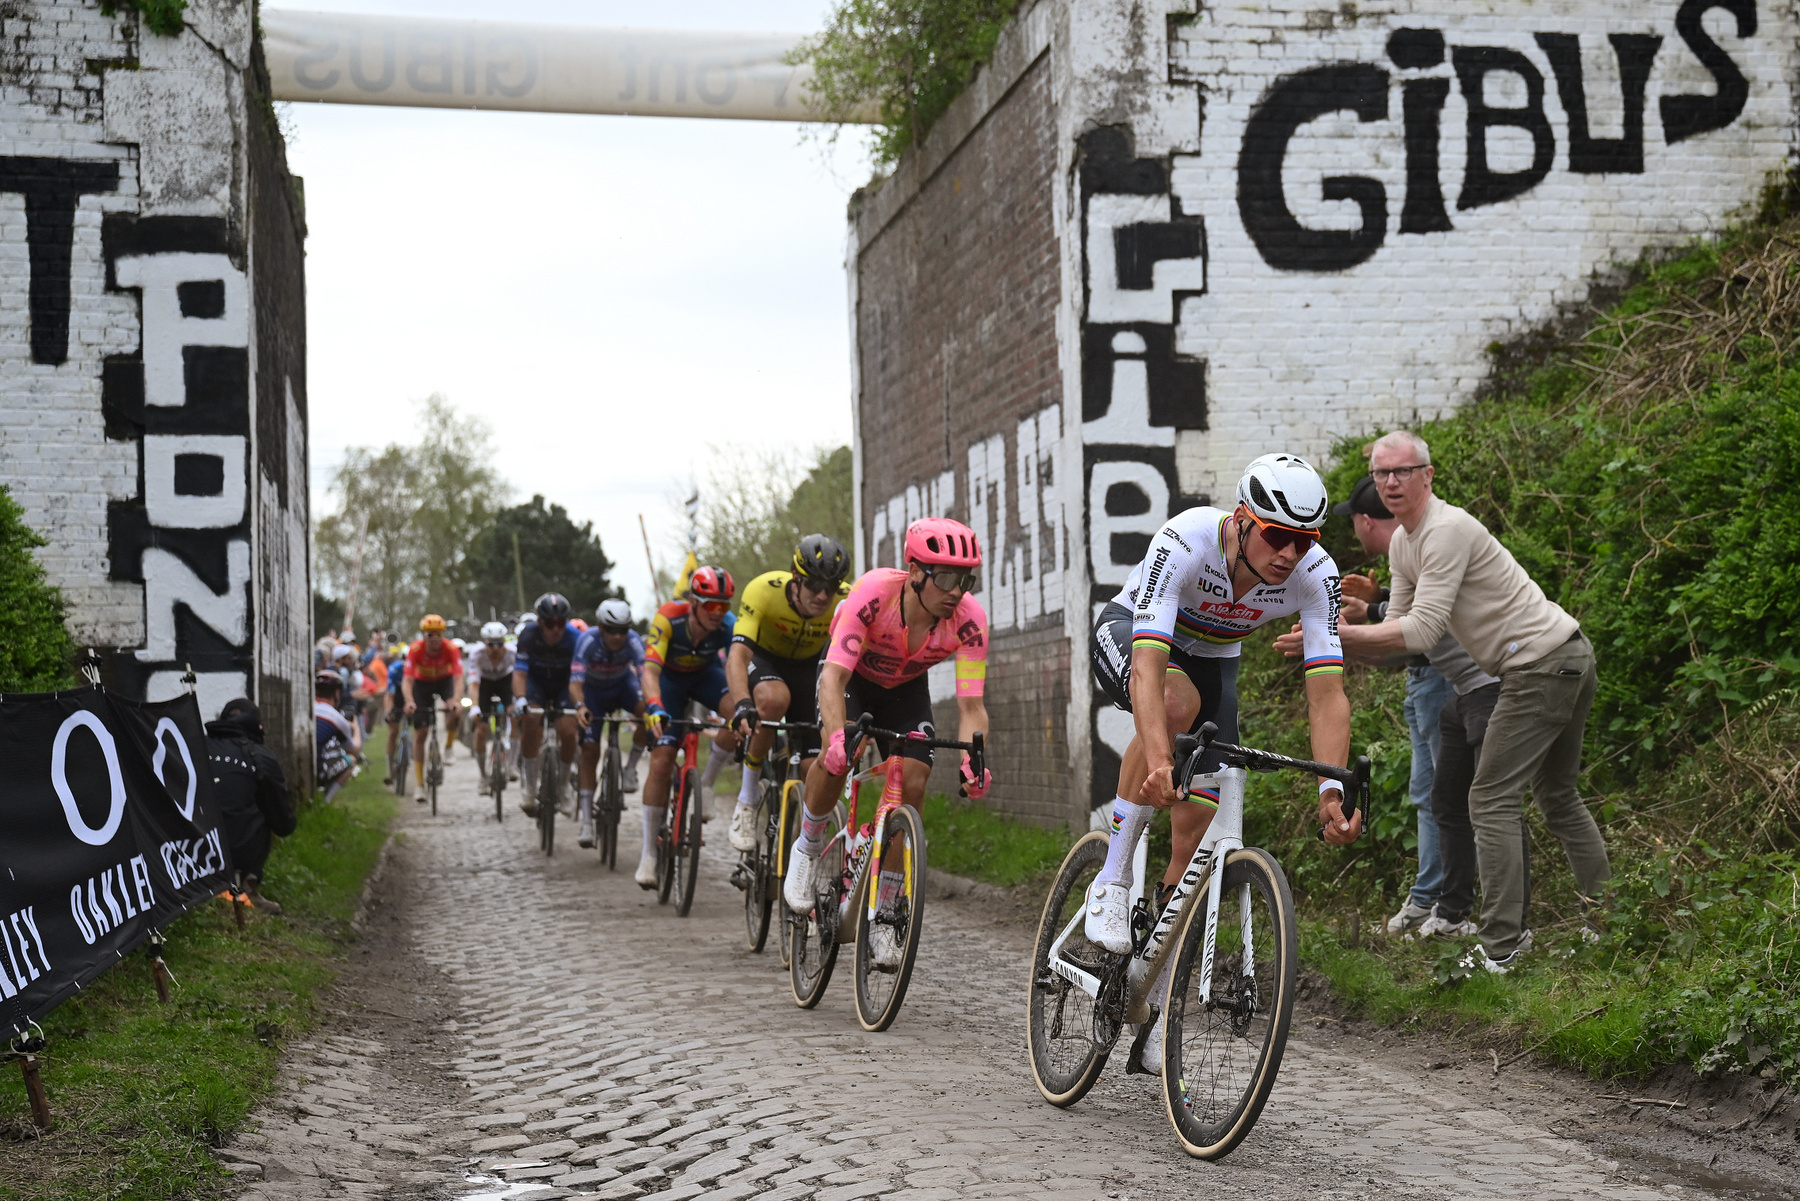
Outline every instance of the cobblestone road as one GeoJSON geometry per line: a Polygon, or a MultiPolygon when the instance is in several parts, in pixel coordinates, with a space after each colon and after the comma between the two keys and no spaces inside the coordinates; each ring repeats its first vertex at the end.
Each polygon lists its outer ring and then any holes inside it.
{"type": "Polygon", "coordinates": [[[685,921],[630,881],[639,835],[634,801],[623,828],[620,870],[611,874],[569,839],[548,862],[537,852],[534,827],[514,810],[498,828],[465,760],[453,764],[440,816],[405,815],[401,907],[373,913],[442,976],[442,995],[414,1000],[435,1011],[436,1083],[420,1082],[430,1051],[395,1048],[395,1035],[323,1038],[297,1051],[284,1097],[233,1155],[272,1165],[251,1197],[460,1195],[798,1199],[1015,1197],[1120,1198],[1206,1197],[1589,1198],[1634,1201],[1708,1194],[1651,1179],[1490,1104],[1486,1082],[1402,1066],[1397,1057],[1337,1054],[1313,1026],[1297,1030],[1272,1099],[1252,1137],[1222,1164],[1193,1162],[1176,1151],[1153,1080],[1112,1069],[1084,1103],[1062,1112],[1039,1100],[1022,1053],[1022,1018],[1029,931],[964,901],[929,906],[925,941],[903,1014],[887,1034],[864,1034],[856,1024],[847,967],[815,1011],[796,1010],[773,946],[762,956],[744,950],[739,893],[730,887],[722,821],[712,821],[699,901],[685,921]],[[413,1067],[403,1086],[385,1080],[413,1067]]]}

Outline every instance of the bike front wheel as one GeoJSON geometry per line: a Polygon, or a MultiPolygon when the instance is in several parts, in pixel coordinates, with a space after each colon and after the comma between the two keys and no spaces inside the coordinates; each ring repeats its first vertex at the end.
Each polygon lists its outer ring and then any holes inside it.
{"type": "Polygon", "coordinates": [[[617,746],[608,744],[605,754],[600,781],[601,785],[597,818],[597,830],[601,862],[610,869],[616,868],[619,817],[622,806],[621,771],[617,746]]]}
{"type": "Polygon", "coordinates": [[[1032,965],[1027,1017],[1028,1050],[1034,1079],[1044,1099],[1064,1108],[1081,1100],[1097,1080],[1120,1033],[1124,956],[1113,954],[1086,940],[1083,925],[1086,900],[1108,854],[1109,835],[1095,830],[1078,841],[1068,853],[1052,885],[1039,924],[1032,965]],[[1068,935],[1057,954],[1064,966],[1108,983],[1100,990],[1108,1005],[1051,967],[1051,951],[1066,930],[1068,935]]]}
{"type": "Polygon", "coordinates": [[[1165,1003],[1163,1090],[1167,1112],[1183,1149],[1194,1157],[1217,1161],[1238,1146],[1251,1130],[1275,1083],[1291,1023],[1297,980],[1297,924],[1290,889],[1277,860],[1260,848],[1232,851],[1225,865],[1208,1001],[1201,998],[1205,919],[1204,908],[1192,914],[1179,947],[1165,1003]]]}
{"type": "Polygon", "coordinates": [[[696,773],[690,771],[684,776],[675,868],[675,883],[677,910],[679,916],[685,917],[689,915],[696,896],[702,837],[702,810],[703,800],[696,785],[696,773]]]}
{"type": "Polygon", "coordinates": [[[825,834],[827,840],[814,867],[811,908],[805,913],[792,915],[790,939],[790,981],[796,1005],[810,1010],[822,999],[834,969],[838,951],[838,935],[843,895],[843,874],[845,862],[845,841],[841,834],[846,818],[841,803],[834,811],[825,834]]]}
{"type": "Polygon", "coordinates": [[[507,780],[506,762],[507,754],[499,742],[499,735],[496,730],[490,739],[489,758],[489,782],[495,806],[495,816],[497,824],[503,823],[504,816],[503,801],[504,786],[507,780]]]}
{"type": "Polygon", "coordinates": [[[656,839],[657,861],[656,865],[658,886],[657,891],[659,904],[666,904],[670,900],[677,872],[677,823],[679,808],[678,797],[672,797],[662,808],[662,820],[656,839]]]}
{"type": "Polygon", "coordinates": [[[854,958],[857,1011],[862,1028],[875,1033],[888,1029],[897,1017],[907,990],[921,935],[925,869],[925,839],[920,811],[904,803],[887,815],[882,836],[881,873],[895,889],[889,904],[880,901],[884,881],[872,878],[867,885],[878,900],[872,920],[866,905],[858,919],[854,958]]]}
{"type": "Polygon", "coordinates": [[[561,770],[552,741],[548,749],[540,756],[538,811],[537,817],[541,851],[547,856],[553,855],[554,846],[556,811],[561,799],[559,793],[557,772],[561,770]]]}
{"type": "Polygon", "coordinates": [[[438,809],[438,791],[443,772],[441,753],[437,739],[435,728],[428,743],[426,782],[429,795],[431,814],[436,817],[438,809]]]}
{"type": "Polygon", "coordinates": [[[742,867],[748,878],[744,882],[744,911],[747,948],[753,953],[761,953],[766,945],[772,911],[770,883],[772,878],[775,849],[772,844],[772,820],[764,820],[760,825],[757,844],[744,860],[742,867]]]}

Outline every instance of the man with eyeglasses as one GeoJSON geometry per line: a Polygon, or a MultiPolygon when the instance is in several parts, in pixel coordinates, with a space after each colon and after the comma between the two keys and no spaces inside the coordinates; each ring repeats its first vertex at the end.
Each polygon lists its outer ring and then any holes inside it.
{"type": "MultiPolygon", "coordinates": [[[[1173,739],[1211,721],[1223,742],[1238,742],[1237,670],[1241,644],[1255,629],[1297,613],[1306,628],[1304,664],[1313,760],[1336,765],[1348,763],[1351,709],[1343,687],[1343,655],[1338,636],[1339,571],[1317,538],[1329,510],[1326,487],[1314,467],[1296,455],[1267,454],[1252,461],[1237,486],[1234,510],[1199,506],[1174,516],[1152,539],[1147,554],[1097,620],[1090,654],[1098,683],[1117,706],[1133,715],[1135,734],[1121,760],[1107,861],[1091,887],[1084,924],[1087,939],[1118,955],[1131,950],[1129,903],[1135,845],[1155,809],[1171,809],[1172,855],[1157,901],[1170,895],[1218,809],[1217,791],[1196,785],[1185,797],[1174,788],[1173,739]]],[[[1340,783],[1320,779],[1318,815],[1326,842],[1346,846],[1361,834],[1362,814],[1346,822],[1340,783]]],[[[1162,1039],[1158,1030],[1146,1041],[1141,1066],[1160,1074],[1162,1039]]],[[[1204,774],[1219,770],[1224,762],[1210,752],[1200,763],[1204,774]]]]}
{"type": "MultiPolygon", "coordinates": [[[[555,722],[559,761],[565,767],[576,760],[577,719],[570,685],[578,636],[569,626],[571,603],[557,592],[540,595],[534,606],[535,619],[522,626],[517,636],[512,677],[515,715],[524,715],[528,709],[538,713],[548,706],[562,709],[555,722]]],[[[518,723],[524,779],[520,809],[530,818],[538,815],[538,760],[544,732],[541,720],[526,720],[518,723]]]]}
{"type": "MultiPolygon", "coordinates": [[[[735,619],[729,610],[736,586],[729,572],[718,566],[698,566],[688,580],[686,601],[664,605],[653,619],[641,678],[646,715],[659,729],[646,777],[642,802],[644,820],[642,854],[634,879],[644,890],[656,887],[656,833],[660,829],[669,797],[677,748],[682,740],[665,723],[686,715],[691,700],[715,713],[723,706],[730,691],[721,657],[732,640],[735,619]]],[[[719,733],[702,785],[710,790],[714,763],[723,765],[724,755],[736,749],[736,737],[727,729],[719,733]]]]}
{"type": "MultiPolygon", "coordinates": [[[[816,691],[824,749],[807,774],[803,817],[784,883],[784,901],[797,914],[811,909],[813,873],[824,842],[827,819],[840,797],[849,771],[848,715],[870,714],[876,727],[901,732],[935,733],[927,669],[954,657],[960,742],[989,730],[984,694],[989,629],[985,611],[973,594],[983,556],[975,533],[962,523],[946,518],[923,518],[909,526],[902,545],[908,569],[874,569],[864,574],[837,608],[816,691]]],[[[932,748],[877,738],[880,754],[901,754],[903,801],[921,808],[933,761],[932,748]]],[[[877,923],[869,934],[872,959],[883,970],[898,966],[901,952],[891,924],[877,923]]],[[[878,883],[878,910],[892,913],[905,884],[902,872],[884,870],[878,883]]],[[[985,767],[978,779],[965,751],[960,773],[964,792],[973,799],[986,795],[993,775],[985,767]]]]}
{"type": "MultiPolygon", "coordinates": [[[[1596,824],[1577,792],[1585,724],[1597,683],[1594,651],[1575,619],[1552,600],[1476,517],[1434,495],[1429,445],[1411,431],[1393,431],[1374,442],[1370,466],[1383,503],[1399,522],[1388,551],[1393,574],[1392,597],[1380,624],[1345,627],[1344,646],[1359,659],[1426,650],[1450,632],[1485,672],[1500,679],[1500,692],[1488,720],[1467,801],[1482,891],[1480,943],[1466,963],[1504,974],[1530,949],[1528,868],[1522,841],[1522,801],[1528,783],[1547,825],[1568,854],[1579,894],[1588,907],[1597,906],[1611,874],[1607,853],[1596,824]]],[[[1456,891],[1467,866],[1447,856],[1445,893],[1456,891]]],[[[1437,815],[1456,823],[1462,816],[1454,811],[1437,815]]],[[[1598,938],[1598,930],[1590,925],[1584,936],[1598,938]]]]}
{"type": "MultiPolygon", "coordinates": [[[[747,852],[756,845],[756,820],[760,802],[759,773],[774,741],[774,731],[759,729],[759,722],[786,719],[802,724],[816,722],[816,688],[820,661],[838,605],[848,594],[849,558],[841,544],[827,535],[811,534],[802,539],[795,551],[790,570],[771,571],[756,578],[743,590],[725,670],[736,703],[732,724],[740,736],[749,738],[729,840],[734,849],[747,852]]],[[[817,731],[797,734],[792,740],[803,755],[803,773],[822,745],[817,731]]]]}

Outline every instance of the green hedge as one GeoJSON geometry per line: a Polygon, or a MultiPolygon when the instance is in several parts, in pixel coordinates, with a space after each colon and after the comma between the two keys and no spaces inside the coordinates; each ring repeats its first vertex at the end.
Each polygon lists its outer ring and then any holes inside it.
{"type": "Polygon", "coordinates": [[[74,685],[72,670],[75,648],[64,626],[65,606],[58,590],[46,583],[44,573],[30,552],[48,543],[25,523],[23,511],[4,486],[0,486],[0,692],[46,691],[74,685]]]}

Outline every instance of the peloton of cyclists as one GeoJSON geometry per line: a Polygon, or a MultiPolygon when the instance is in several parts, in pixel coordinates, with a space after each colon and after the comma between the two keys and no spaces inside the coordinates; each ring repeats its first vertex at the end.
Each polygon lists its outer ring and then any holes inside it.
{"type": "MultiPolygon", "coordinates": [[[[501,722],[511,723],[512,676],[515,669],[515,652],[507,645],[508,633],[506,626],[498,621],[488,621],[481,629],[482,647],[469,655],[469,665],[477,681],[474,751],[478,767],[486,764],[487,738],[486,716],[496,702],[502,709],[501,722]]],[[[487,795],[490,789],[489,774],[482,769],[477,785],[479,794],[487,795]]]]}
{"type": "MultiPolygon", "coordinates": [[[[462,693],[464,669],[458,648],[445,637],[446,620],[438,614],[427,614],[420,622],[421,638],[414,643],[407,654],[401,685],[404,713],[411,718],[414,730],[413,765],[421,803],[426,799],[423,790],[426,749],[432,709],[426,698],[437,697],[447,713],[453,710],[462,693]]],[[[454,720],[446,720],[446,748],[454,739],[456,726],[454,720]]]]}
{"type": "MultiPolygon", "coordinates": [[[[758,728],[758,722],[787,719],[802,725],[817,721],[816,689],[820,662],[834,615],[849,590],[844,582],[851,565],[842,545],[828,536],[813,533],[800,540],[789,570],[770,571],[749,582],[742,594],[725,667],[731,694],[736,700],[732,723],[739,735],[748,739],[739,794],[729,834],[730,845],[741,852],[753,849],[756,838],[756,818],[760,802],[759,773],[776,737],[773,731],[758,728]]],[[[793,740],[801,750],[804,772],[820,750],[818,732],[801,732],[793,740]]]]}
{"type": "MultiPolygon", "coordinates": [[[[646,708],[638,676],[647,658],[642,638],[631,628],[632,614],[629,604],[620,598],[604,599],[597,608],[597,625],[580,636],[575,655],[577,671],[571,673],[571,688],[581,729],[579,804],[580,818],[578,844],[585,848],[594,845],[595,829],[592,813],[603,728],[602,718],[616,710],[624,710],[642,719],[646,708]]],[[[641,725],[634,732],[629,758],[623,768],[621,784],[624,791],[637,790],[637,764],[651,737],[647,726],[641,725]]]]}
{"type": "MultiPolygon", "coordinates": [[[[840,795],[850,768],[846,735],[847,715],[871,714],[875,727],[902,732],[935,733],[926,670],[953,657],[961,741],[988,730],[988,715],[983,698],[989,630],[985,611],[972,594],[983,557],[975,533],[966,526],[948,518],[924,518],[910,525],[903,540],[906,569],[874,569],[861,576],[837,610],[819,679],[817,697],[824,749],[807,776],[801,829],[793,847],[784,887],[784,898],[791,910],[803,914],[811,905],[813,873],[822,847],[827,820],[840,795]]],[[[897,751],[903,758],[903,800],[920,808],[932,765],[932,750],[901,740],[895,748],[878,739],[883,756],[897,751]]],[[[883,968],[898,964],[900,952],[891,925],[877,924],[870,933],[873,960],[883,968]]],[[[891,912],[903,885],[902,873],[882,871],[877,905],[891,912]]],[[[964,789],[972,797],[984,796],[993,776],[985,769],[977,780],[966,753],[960,770],[964,789]]]]}
{"type": "Polygon", "coordinates": [[[543,737],[543,723],[534,717],[548,706],[568,710],[556,718],[559,760],[565,769],[576,760],[577,724],[570,684],[578,636],[569,626],[571,603],[559,593],[546,592],[534,604],[535,620],[527,620],[518,631],[512,680],[515,713],[522,715],[531,709],[534,719],[519,722],[523,775],[521,809],[528,817],[537,817],[538,759],[543,737]]]}
{"type": "MultiPolygon", "coordinates": [[[[719,653],[730,644],[735,619],[729,610],[736,586],[728,572],[716,566],[697,566],[687,583],[686,599],[664,605],[653,620],[641,679],[647,717],[659,728],[644,787],[642,853],[634,878],[643,889],[656,887],[656,839],[668,802],[677,746],[682,739],[666,725],[671,717],[684,717],[691,700],[716,713],[728,698],[729,687],[719,653]]],[[[722,764],[724,754],[736,749],[736,736],[724,729],[719,735],[702,791],[710,786],[715,764],[722,764]]]]}

